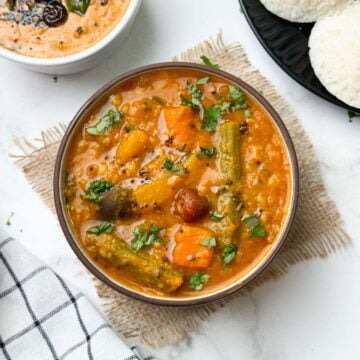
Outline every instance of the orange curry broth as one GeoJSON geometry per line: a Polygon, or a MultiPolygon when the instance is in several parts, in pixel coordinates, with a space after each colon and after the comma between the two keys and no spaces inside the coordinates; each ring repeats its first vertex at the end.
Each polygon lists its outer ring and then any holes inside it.
{"type": "MultiPolygon", "coordinates": [[[[165,142],[169,135],[164,120],[164,109],[168,106],[180,106],[180,94],[186,94],[186,81],[194,82],[205,75],[198,72],[187,70],[162,70],[148,73],[128,81],[117,89],[106,103],[93,113],[73,139],[65,170],[74,178],[76,190],[75,195],[68,198],[68,211],[77,236],[86,248],[84,241],[87,229],[99,223],[97,206],[80,198],[92,180],[101,179],[133,189],[143,186],[141,178],[138,173],[145,163],[150,163],[151,172],[147,174],[151,181],[160,177],[165,171],[162,167],[165,158],[173,154],[178,157],[182,154],[178,149],[182,142],[186,141],[186,152],[197,152],[200,147],[215,147],[214,134],[200,130],[201,122],[197,110],[191,110],[191,119],[183,122],[180,142],[175,139],[168,147],[165,142]],[[116,156],[116,151],[123,138],[129,135],[124,129],[127,125],[136,125],[150,136],[150,144],[140,157],[125,162],[119,161],[116,156]],[[125,115],[119,126],[108,130],[104,135],[92,136],[86,133],[85,129],[98,121],[111,107],[121,110],[125,115]],[[165,100],[168,105],[161,105],[158,98],[165,100]],[[161,154],[157,160],[156,154],[161,154]]],[[[253,116],[246,120],[243,110],[223,115],[223,120],[232,119],[236,121],[248,123],[248,134],[241,134],[241,144],[239,156],[241,160],[241,199],[244,206],[239,212],[240,219],[262,208],[260,219],[268,235],[263,238],[249,238],[249,231],[242,222],[238,242],[238,252],[236,258],[224,269],[219,249],[215,249],[211,264],[205,271],[211,276],[200,293],[204,294],[231,282],[247,273],[267,254],[278,237],[286,219],[291,193],[291,173],[286,151],[278,131],[266,113],[252,99],[247,98],[253,116]]],[[[152,208],[150,204],[136,219],[116,220],[113,233],[130,243],[132,238],[132,229],[141,223],[153,224],[166,229],[161,235],[166,245],[156,244],[146,251],[166,256],[172,261],[172,254],[175,244],[174,234],[183,222],[179,216],[173,213],[173,196],[158,208],[152,208]]],[[[216,210],[216,197],[212,189],[221,184],[216,169],[216,157],[208,158],[205,155],[199,164],[189,187],[198,190],[199,194],[206,195],[210,202],[210,209],[216,210]]],[[[139,291],[155,294],[159,293],[138,283],[130,274],[89,252],[90,256],[113,278],[139,291]]],[[[227,92],[229,83],[212,75],[210,81],[201,87],[203,92],[203,103],[205,107],[217,102],[215,91],[219,94],[227,92]]],[[[183,285],[174,293],[169,295],[177,297],[194,295],[194,291],[189,288],[187,276],[194,273],[196,269],[183,269],[186,276],[183,285]]],[[[211,228],[214,221],[207,215],[191,226],[198,226],[204,229],[211,228]]],[[[181,176],[173,175],[168,181],[178,189],[182,188],[181,176]]],[[[159,189],[160,194],[165,189],[159,189]]]]}
{"type": "MultiPolygon", "coordinates": [[[[68,56],[82,51],[94,45],[104,38],[117,24],[123,16],[128,6],[130,0],[109,0],[106,6],[101,5],[101,0],[92,0],[86,13],[83,17],[69,11],[67,20],[62,26],[46,28],[32,25],[23,25],[10,20],[6,21],[0,21],[0,45],[3,47],[23,55],[42,58],[54,58],[68,56]]],[[[0,16],[8,11],[5,0],[0,0],[0,16]]]]}

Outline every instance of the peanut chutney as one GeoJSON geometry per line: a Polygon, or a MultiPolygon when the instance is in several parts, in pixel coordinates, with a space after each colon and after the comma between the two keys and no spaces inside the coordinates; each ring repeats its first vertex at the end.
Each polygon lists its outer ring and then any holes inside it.
{"type": "Polygon", "coordinates": [[[239,88],[221,78],[194,70],[169,69],[152,71],[128,80],[117,87],[113,94],[86,119],[72,139],[65,166],[66,170],[65,195],[67,211],[78,241],[97,265],[112,278],[142,293],[180,297],[209,292],[229,284],[247,274],[266,256],[278,238],[286,220],[291,196],[292,179],[287,151],[277,128],[262,107],[239,88]]]}
{"type": "Polygon", "coordinates": [[[82,51],[94,45],[104,38],[117,24],[123,16],[131,0],[52,0],[48,1],[30,0],[0,0],[0,46],[26,56],[42,58],[56,58],[71,55],[82,51]]]}

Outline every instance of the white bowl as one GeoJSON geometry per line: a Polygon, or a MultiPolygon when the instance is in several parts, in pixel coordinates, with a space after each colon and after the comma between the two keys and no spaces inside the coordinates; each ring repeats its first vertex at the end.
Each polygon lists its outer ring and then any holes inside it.
{"type": "Polygon", "coordinates": [[[75,73],[87,70],[95,67],[112,54],[128,36],[134,20],[140,7],[142,0],[130,0],[127,10],[116,26],[101,40],[92,46],[78,53],[64,57],[54,58],[39,58],[22,55],[4,48],[0,46],[0,56],[20,64],[27,68],[38,72],[56,75],[62,75],[75,73]]]}

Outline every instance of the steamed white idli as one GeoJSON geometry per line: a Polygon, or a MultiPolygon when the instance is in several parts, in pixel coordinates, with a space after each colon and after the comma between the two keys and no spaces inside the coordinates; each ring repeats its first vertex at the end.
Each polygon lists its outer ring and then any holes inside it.
{"type": "Polygon", "coordinates": [[[327,89],[331,93],[339,99],[353,107],[360,108],[360,1],[350,5],[341,11],[321,20],[317,22],[312,30],[309,41],[311,63],[315,73],[321,82],[327,89]]]}
{"type": "Polygon", "coordinates": [[[260,0],[267,10],[280,17],[287,20],[294,22],[313,22],[327,15],[338,8],[348,4],[353,0],[260,0]]]}

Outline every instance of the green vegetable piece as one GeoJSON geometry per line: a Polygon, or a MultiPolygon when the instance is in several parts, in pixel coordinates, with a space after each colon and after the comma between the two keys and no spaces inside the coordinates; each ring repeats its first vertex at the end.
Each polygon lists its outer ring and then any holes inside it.
{"type": "Polygon", "coordinates": [[[97,136],[103,133],[110,128],[117,124],[123,116],[123,113],[119,111],[114,111],[112,108],[108,113],[101,118],[95,126],[86,128],[86,132],[91,135],[96,136],[97,136]]]}
{"type": "Polygon", "coordinates": [[[258,214],[254,214],[252,215],[247,217],[242,220],[242,222],[246,225],[249,230],[249,238],[257,237],[261,237],[262,238],[267,236],[267,233],[264,227],[260,222],[260,215],[258,214]]]}
{"type": "Polygon", "coordinates": [[[213,236],[210,237],[205,240],[201,242],[201,245],[206,246],[204,247],[212,248],[216,247],[217,242],[215,237],[213,236]]]}
{"type": "Polygon", "coordinates": [[[222,111],[221,106],[217,105],[212,105],[210,106],[204,110],[204,117],[202,127],[203,130],[207,132],[214,132],[217,127],[219,119],[220,121],[222,111]]]}
{"type": "Polygon", "coordinates": [[[66,0],[66,4],[69,11],[77,14],[81,16],[84,16],[86,13],[91,1],[89,0],[66,0]]]}
{"type": "Polygon", "coordinates": [[[140,251],[143,247],[152,245],[156,242],[161,242],[163,241],[158,235],[161,230],[163,230],[163,228],[158,228],[158,227],[154,225],[150,225],[149,230],[145,230],[144,224],[142,224],[134,228],[133,233],[134,237],[131,242],[131,248],[136,252],[140,251]]]}
{"type": "Polygon", "coordinates": [[[101,222],[98,226],[94,226],[89,228],[87,231],[87,233],[98,235],[102,233],[105,233],[110,234],[112,231],[114,226],[113,223],[109,222],[101,222]]]}
{"type": "Polygon", "coordinates": [[[199,85],[203,85],[207,83],[210,79],[210,78],[211,77],[207,76],[203,78],[202,78],[198,80],[197,80],[196,84],[199,85]]]}
{"type": "Polygon", "coordinates": [[[112,189],[114,185],[104,180],[96,180],[92,182],[91,181],[90,185],[84,194],[81,196],[83,200],[88,200],[92,202],[97,204],[99,202],[99,198],[101,194],[112,189]]]}
{"type": "Polygon", "coordinates": [[[241,177],[240,148],[240,131],[239,124],[234,121],[229,121],[220,125],[218,130],[216,139],[219,158],[217,165],[218,171],[226,185],[225,192],[221,193],[218,199],[217,208],[217,212],[226,215],[218,225],[217,228],[218,241],[223,247],[237,240],[240,222],[239,213],[238,209],[241,204],[239,189],[239,181],[241,177]]]}
{"type": "Polygon", "coordinates": [[[220,68],[218,64],[216,64],[212,63],[212,62],[207,56],[203,55],[200,58],[206,66],[212,67],[218,69],[220,68]]]}
{"type": "Polygon", "coordinates": [[[227,244],[222,250],[221,254],[223,261],[224,266],[225,266],[232,262],[236,257],[238,249],[236,245],[234,244],[227,244]]]}
{"type": "Polygon", "coordinates": [[[183,273],[172,265],[169,261],[154,256],[145,251],[135,253],[125,241],[118,237],[111,234],[103,233],[99,235],[91,234],[87,234],[86,239],[86,244],[90,250],[100,257],[105,259],[113,265],[129,272],[140,282],[146,286],[150,286],[166,293],[170,293],[178,289],[183,284],[183,273]]]}
{"type": "Polygon", "coordinates": [[[210,276],[204,272],[195,272],[197,273],[193,274],[189,277],[189,284],[190,288],[196,291],[198,291],[202,290],[205,283],[207,283],[210,278],[210,276]]]}
{"type": "Polygon", "coordinates": [[[225,215],[224,215],[220,213],[214,212],[212,213],[211,213],[209,217],[211,217],[209,218],[216,221],[220,221],[225,218],[225,215]]]}

